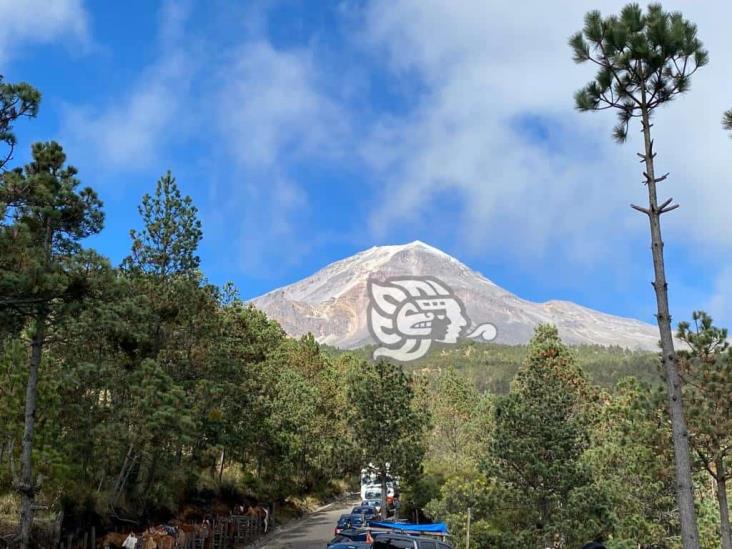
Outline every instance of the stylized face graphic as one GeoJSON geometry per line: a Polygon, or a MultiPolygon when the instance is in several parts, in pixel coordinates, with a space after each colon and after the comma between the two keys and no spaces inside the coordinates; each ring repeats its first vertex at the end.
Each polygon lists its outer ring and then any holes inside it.
{"type": "Polygon", "coordinates": [[[468,323],[461,304],[455,298],[449,297],[443,297],[435,299],[422,299],[416,300],[419,307],[428,315],[432,317],[430,325],[430,337],[435,341],[447,343],[456,343],[463,329],[468,323]]]}
{"type": "Polygon", "coordinates": [[[421,357],[428,351],[432,341],[447,343],[456,343],[469,322],[462,303],[444,283],[432,277],[415,277],[392,278],[384,282],[370,281],[368,288],[370,301],[368,311],[369,330],[376,341],[381,345],[374,353],[374,357],[384,356],[402,361],[414,360],[421,357]]]}

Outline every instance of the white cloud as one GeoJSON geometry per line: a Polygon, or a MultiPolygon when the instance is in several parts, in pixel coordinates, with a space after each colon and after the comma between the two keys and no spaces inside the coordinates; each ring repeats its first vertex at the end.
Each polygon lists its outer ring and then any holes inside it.
{"type": "MultiPolygon", "coordinates": [[[[427,230],[440,212],[439,202],[447,195],[462,202],[456,231],[470,248],[519,255],[532,260],[539,253],[560,253],[575,263],[617,260],[633,237],[633,246],[647,245],[647,223],[627,205],[647,201],[635,152],[638,148],[637,135],[620,147],[609,138],[614,119],[610,114],[578,113],[573,108],[573,92],[592,78],[595,68],[573,64],[567,38],[582,27],[584,12],[597,6],[605,15],[618,12],[626,2],[606,0],[589,4],[579,0],[557,3],[534,1],[523,4],[519,14],[511,3],[479,0],[376,0],[365,9],[366,27],[359,40],[374,52],[374,59],[385,58],[393,75],[420,79],[424,88],[407,112],[382,119],[363,146],[364,156],[386,181],[382,204],[370,219],[374,235],[390,234],[405,222],[427,230]],[[553,134],[546,142],[532,135],[532,120],[553,134]]],[[[721,111],[732,106],[730,88],[732,38],[724,22],[732,19],[732,3],[721,0],[700,3],[664,2],[665,9],[679,9],[699,26],[699,35],[710,51],[712,63],[693,77],[692,91],[658,113],[655,130],[659,169],[673,174],[661,189],[662,197],[674,196],[683,206],[666,218],[666,236],[714,257],[710,268],[721,270],[726,264],[719,260],[719,249],[732,250],[732,187],[727,180],[732,143],[720,130],[721,111]]]]}
{"type": "Polygon", "coordinates": [[[297,263],[311,249],[301,230],[302,219],[309,207],[307,195],[297,183],[280,174],[270,173],[266,182],[259,181],[254,185],[243,185],[241,189],[229,189],[230,195],[235,198],[228,211],[227,233],[234,235],[235,247],[237,251],[235,268],[252,275],[262,277],[285,270],[289,266],[297,263]],[[232,231],[232,219],[237,229],[232,231]],[[232,211],[235,203],[237,211],[232,211]]]}
{"type": "Polygon", "coordinates": [[[137,80],[133,82],[124,94],[115,97],[104,106],[66,105],[62,114],[62,135],[75,158],[85,158],[100,167],[125,171],[133,171],[151,166],[158,161],[165,145],[187,129],[191,116],[178,116],[186,105],[189,90],[198,59],[191,46],[191,40],[184,40],[184,28],[189,12],[188,3],[170,1],[161,5],[158,37],[159,51],[157,59],[142,71],[137,80]]]}
{"type": "Polygon", "coordinates": [[[228,234],[237,234],[238,267],[251,275],[266,276],[297,263],[311,248],[318,237],[303,230],[311,210],[306,181],[301,178],[297,168],[299,162],[315,163],[341,158],[348,133],[348,115],[322,87],[326,77],[311,48],[280,50],[256,34],[226,55],[219,66],[215,97],[216,125],[229,161],[233,160],[236,166],[228,177],[223,196],[214,200],[226,214],[228,234]]]}
{"type": "Polygon", "coordinates": [[[236,49],[223,65],[218,96],[218,124],[234,157],[243,165],[252,168],[265,169],[273,166],[285,153],[290,161],[304,154],[314,157],[331,155],[337,152],[344,129],[345,114],[319,88],[318,68],[310,50],[276,50],[266,40],[253,40],[236,49]]]}
{"type": "Polygon", "coordinates": [[[89,39],[89,17],[80,0],[0,0],[0,21],[2,21],[2,32],[0,32],[0,68],[19,53],[20,48],[27,44],[47,44],[62,39],[72,40],[76,45],[86,45],[89,39]]]}
{"type": "Polygon", "coordinates": [[[64,113],[63,132],[70,142],[70,148],[79,150],[78,154],[92,158],[107,168],[126,169],[132,170],[148,166],[157,160],[164,140],[173,133],[170,126],[175,114],[180,107],[181,91],[188,83],[187,62],[183,54],[173,54],[161,59],[159,63],[147,69],[138,83],[134,85],[128,95],[118,99],[114,104],[105,109],[97,109],[86,106],[67,106],[64,113]]]}

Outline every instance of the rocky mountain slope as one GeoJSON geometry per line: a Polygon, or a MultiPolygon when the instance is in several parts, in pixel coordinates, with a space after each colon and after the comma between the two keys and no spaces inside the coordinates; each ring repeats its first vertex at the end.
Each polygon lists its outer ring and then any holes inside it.
{"type": "Polygon", "coordinates": [[[307,278],[254,299],[253,304],[278,321],[289,335],[297,337],[310,332],[322,343],[345,349],[358,347],[373,342],[367,327],[367,280],[371,277],[381,280],[394,276],[419,275],[434,276],[448,285],[463,302],[473,326],[486,322],[494,324],[499,332],[496,342],[509,344],[526,343],[538,323],[554,323],[558,328],[561,336],[569,344],[617,345],[625,348],[656,350],[658,335],[656,326],[636,320],[609,315],[566,301],[552,301],[537,303],[521,299],[442,251],[416,240],[410,244],[375,247],[329,265],[307,278]]]}

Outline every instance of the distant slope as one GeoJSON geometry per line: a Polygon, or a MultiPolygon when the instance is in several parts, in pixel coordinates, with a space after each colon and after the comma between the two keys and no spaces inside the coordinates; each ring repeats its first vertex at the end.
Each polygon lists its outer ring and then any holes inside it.
{"type": "MultiPolygon", "coordinates": [[[[471,341],[463,341],[455,345],[443,345],[433,348],[424,358],[405,364],[409,370],[430,376],[448,368],[453,367],[470,381],[482,392],[486,391],[499,394],[508,392],[512,379],[528,353],[528,345],[505,345],[490,343],[478,343],[471,341]]],[[[609,390],[622,378],[632,376],[651,385],[656,385],[662,383],[658,368],[658,354],[650,351],[632,351],[618,347],[589,346],[581,345],[572,349],[578,363],[585,371],[592,382],[609,390]]],[[[370,358],[373,347],[369,346],[351,352],[366,359],[370,358]]]]}
{"type": "Polygon", "coordinates": [[[319,342],[343,349],[353,349],[373,342],[367,328],[367,280],[371,277],[382,280],[388,277],[410,275],[434,276],[446,283],[464,303],[470,318],[474,324],[490,322],[498,327],[497,343],[520,344],[527,343],[538,323],[554,323],[564,341],[573,345],[589,345],[618,346],[629,349],[656,350],[658,338],[657,327],[641,321],[609,315],[566,301],[552,301],[537,303],[521,299],[442,251],[418,241],[404,245],[375,247],[327,266],[311,276],[293,284],[270,292],[253,300],[255,305],[281,324],[289,335],[297,337],[311,332],[319,342]]]}

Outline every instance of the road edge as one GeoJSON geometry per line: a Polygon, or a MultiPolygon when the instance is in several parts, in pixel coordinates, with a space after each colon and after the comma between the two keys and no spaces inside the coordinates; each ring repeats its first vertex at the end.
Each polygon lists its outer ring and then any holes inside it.
{"type": "Polygon", "coordinates": [[[304,514],[301,516],[271,530],[266,534],[248,545],[240,545],[240,549],[262,549],[274,538],[282,534],[284,534],[296,528],[300,522],[329,509],[338,504],[349,503],[353,501],[357,501],[357,493],[348,493],[336,498],[332,501],[304,514]]]}

